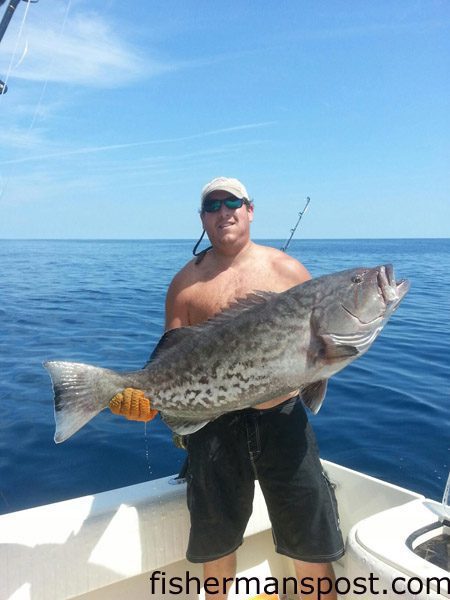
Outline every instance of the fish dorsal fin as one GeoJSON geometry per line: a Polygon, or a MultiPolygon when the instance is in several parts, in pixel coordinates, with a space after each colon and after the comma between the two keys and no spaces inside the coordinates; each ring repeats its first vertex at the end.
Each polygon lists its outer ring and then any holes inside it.
{"type": "Polygon", "coordinates": [[[223,310],[210,318],[204,323],[194,326],[190,329],[199,330],[220,323],[225,323],[235,318],[244,312],[257,306],[266,304],[269,300],[278,295],[276,292],[271,292],[257,291],[234,301],[227,307],[223,310]]]}
{"type": "Polygon", "coordinates": [[[279,294],[272,292],[257,291],[252,293],[241,299],[235,301],[222,311],[213,316],[206,321],[197,325],[182,327],[169,330],[164,333],[157,344],[145,366],[159,357],[161,353],[166,351],[180,343],[184,339],[189,338],[195,341],[195,336],[206,329],[221,324],[227,323],[246,311],[258,305],[266,304],[268,300],[279,294]]]}
{"type": "Polygon", "coordinates": [[[193,334],[193,327],[181,327],[168,330],[164,333],[158,342],[153,351],[148,361],[145,366],[157,358],[158,358],[161,353],[162,352],[171,348],[178,344],[184,338],[193,334]]]}
{"type": "Polygon", "coordinates": [[[306,406],[310,409],[313,414],[317,414],[320,409],[326,394],[328,379],[324,379],[313,383],[304,388],[301,392],[301,396],[302,400],[306,406]]]}

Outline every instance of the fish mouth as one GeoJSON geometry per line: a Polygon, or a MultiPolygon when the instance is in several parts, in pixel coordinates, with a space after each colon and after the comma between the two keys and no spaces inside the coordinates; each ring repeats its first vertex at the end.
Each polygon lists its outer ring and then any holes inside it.
{"type": "Polygon", "coordinates": [[[386,265],[384,266],[380,266],[377,273],[377,280],[378,292],[385,302],[386,306],[388,306],[393,302],[398,299],[397,289],[394,276],[393,265],[386,265]]]}
{"type": "Polygon", "coordinates": [[[396,282],[398,295],[399,296],[399,300],[403,299],[403,298],[409,290],[411,285],[409,280],[405,279],[402,279],[396,282]]]}
{"type": "Polygon", "coordinates": [[[378,290],[388,309],[393,303],[395,308],[410,288],[410,283],[407,279],[402,279],[396,282],[393,265],[391,263],[386,265],[380,266],[377,275],[377,280],[378,290]]]}

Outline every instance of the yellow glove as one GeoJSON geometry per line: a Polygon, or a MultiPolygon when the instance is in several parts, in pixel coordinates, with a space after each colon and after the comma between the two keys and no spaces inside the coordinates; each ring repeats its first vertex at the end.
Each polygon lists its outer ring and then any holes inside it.
{"type": "Polygon", "coordinates": [[[109,403],[110,410],[115,414],[124,416],[128,419],[138,421],[143,421],[145,422],[153,419],[157,415],[158,411],[151,408],[150,400],[144,396],[144,392],[138,389],[130,388],[126,388],[122,392],[115,395],[109,403]]]}

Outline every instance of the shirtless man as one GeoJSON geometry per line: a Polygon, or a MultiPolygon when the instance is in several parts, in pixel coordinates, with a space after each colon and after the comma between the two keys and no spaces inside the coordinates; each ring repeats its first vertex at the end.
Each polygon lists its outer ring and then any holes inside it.
{"type": "MultiPolygon", "coordinates": [[[[221,582],[236,575],[236,550],[242,542],[242,536],[251,513],[254,479],[258,478],[267,503],[277,552],[293,558],[297,579],[308,578],[308,586],[324,577],[335,580],[331,563],[344,553],[333,490],[322,470],[315,441],[297,390],[290,394],[270,400],[252,408],[225,414],[188,437],[187,496],[191,519],[191,531],[187,554],[188,561],[204,563],[204,577],[216,577],[221,582]]],[[[268,291],[281,292],[311,278],[308,272],[298,261],[278,250],[256,244],[250,240],[250,225],[255,211],[243,184],[235,179],[221,177],[213,180],[202,189],[200,219],[213,247],[200,258],[191,260],[174,278],[169,288],[166,301],[166,330],[198,324],[227,308],[235,300],[253,291],[268,291]]],[[[206,594],[207,599],[224,600],[227,594],[206,594]]],[[[304,586],[309,598],[318,598],[318,591],[304,586]]],[[[333,591],[320,597],[327,600],[335,600],[337,595],[333,591]]],[[[118,412],[129,417],[129,413],[124,409],[118,412]]]]}

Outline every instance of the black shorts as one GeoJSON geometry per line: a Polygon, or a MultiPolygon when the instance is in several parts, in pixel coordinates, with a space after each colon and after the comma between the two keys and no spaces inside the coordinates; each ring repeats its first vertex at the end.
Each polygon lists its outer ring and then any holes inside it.
{"type": "Polygon", "coordinates": [[[207,562],[230,554],[241,545],[245,529],[252,511],[254,480],[258,479],[268,508],[276,551],[292,558],[310,562],[330,562],[339,558],[345,553],[333,488],[324,472],[319,458],[317,444],[300,398],[293,398],[271,409],[259,410],[251,408],[226,414],[212,422],[188,438],[187,500],[191,518],[191,529],[186,558],[192,562],[207,562]]]}

